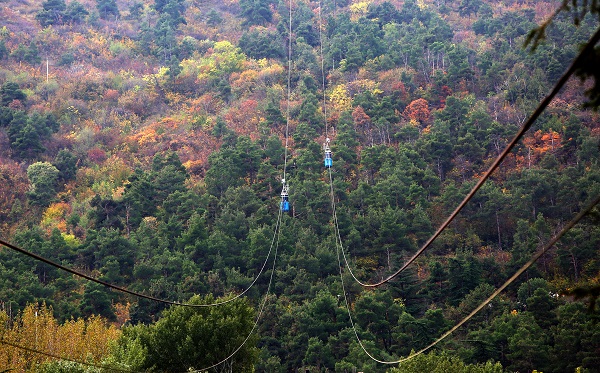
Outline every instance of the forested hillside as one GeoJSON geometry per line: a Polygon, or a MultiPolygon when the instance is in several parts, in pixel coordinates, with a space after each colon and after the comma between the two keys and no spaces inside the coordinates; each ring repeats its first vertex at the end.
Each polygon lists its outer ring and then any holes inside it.
{"type": "Polygon", "coordinates": [[[196,306],[173,306],[107,288],[10,249],[0,247],[0,372],[96,372],[94,365],[137,371],[178,372],[207,368],[221,372],[597,372],[600,365],[600,327],[595,299],[600,285],[600,227],[597,208],[471,320],[426,354],[402,364],[381,364],[374,360],[395,361],[429,345],[463,318],[509,278],[600,193],[600,121],[593,95],[584,95],[596,82],[573,77],[493,174],[442,234],[404,271],[381,287],[362,287],[353,277],[372,285],[397,271],[436,231],[505,148],[599,26],[598,13],[561,12],[553,18],[536,50],[523,47],[528,33],[553,15],[561,1],[500,0],[319,0],[60,0],[32,1],[0,0],[0,239],[103,282],[157,298],[196,306]],[[280,212],[282,177],[289,186],[290,212],[280,212]],[[326,138],[333,155],[331,169],[323,165],[326,138]]]}

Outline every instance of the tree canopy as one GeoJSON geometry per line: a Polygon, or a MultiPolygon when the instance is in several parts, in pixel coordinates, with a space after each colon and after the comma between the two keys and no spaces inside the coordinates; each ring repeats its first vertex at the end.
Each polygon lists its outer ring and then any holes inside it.
{"type": "MultiPolygon", "coordinates": [[[[209,303],[243,293],[240,299],[219,307],[197,308],[176,307],[112,291],[5,248],[0,251],[0,334],[19,333],[25,347],[66,354],[66,358],[130,370],[181,371],[206,368],[241,350],[213,371],[301,372],[468,371],[594,371],[598,365],[598,290],[600,233],[596,210],[575,226],[504,292],[429,353],[393,367],[376,363],[362,350],[381,360],[396,361],[428,345],[468,314],[525,263],[600,192],[598,113],[582,106],[594,104],[594,81],[569,81],[455,219],[405,271],[381,288],[365,289],[353,280],[375,283],[397,271],[430,238],[498,157],[599,25],[593,2],[458,1],[286,2],[255,0],[219,3],[175,0],[137,1],[51,1],[15,2],[0,8],[0,230],[3,240],[93,277],[153,297],[176,302],[209,303]],[[34,344],[36,308],[40,330],[64,324],[65,341],[83,338],[86,320],[101,320],[108,344],[72,348],[80,355],[71,355],[45,334],[34,344]],[[523,48],[529,33],[542,20],[534,37],[535,50],[523,48]],[[290,211],[280,211],[282,198],[287,198],[290,211]],[[325,149],[331,151],[331,165],[324,163],[325,149]],[[290,189],[281,196],[283,177],[290,189]]],[[[1,369],[56,372],[89,369],[70,362],[51,362],[0,344],[1,369]]],[[[597,63],[579,66],[583,77],[596,77],[597,63]]]]}

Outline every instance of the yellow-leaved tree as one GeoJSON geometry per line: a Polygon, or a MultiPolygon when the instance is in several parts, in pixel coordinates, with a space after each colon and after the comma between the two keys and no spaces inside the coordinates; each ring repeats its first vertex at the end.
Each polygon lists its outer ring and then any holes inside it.
{"type": "Polygon", "coordinates": [[[107,324],[105,320],[98,316],[92,316],[86,320],[80,319],[67,321],[61,325],[53,315],[53,309],[45,305],[29,304],[15,320],[10,320],[5,311],[0,310],[0,366],[16,373],[27,372],[31,371],[43,363],[53,360],[53,358],[8,345],[2,341],[72,360],[98,363],[108,356],[110,350],[109,345],[119,337],[121,333],[115,326],[107,324]]]}

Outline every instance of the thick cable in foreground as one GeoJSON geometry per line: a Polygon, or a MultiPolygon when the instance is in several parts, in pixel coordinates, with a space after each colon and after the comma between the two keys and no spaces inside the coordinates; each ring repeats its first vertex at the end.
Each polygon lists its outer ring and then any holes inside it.
{"type": "Polygon", "coordinates": [[[364,346],[356,330],[351,314],[344,287],[342,272],[342,265],[338,250],[338,261],[340,265],[340,275],[349,317],[356,337],[359,344],[365,353],[373,360],[382,364],[398,364],[409,360],[421,354],[430,349],[442,341],[468,321],[478,312],[488,304],[499,294],[529,268],[543,255],[565,234],[600,202],[600,194],[581,211],[557,234],[525,264],[518,270],[501,286],[477,307],[468,315],[440,337],[430,344],[422,349],[404,358],[393,361],[385,361],[377,359],[368,352],[364,346]]]}
{"type": "MultiPolygon", "coordinates": [[[[268,297],[274,274],[278,248],[280,231],[279,231],[282,214],[281,210],[278,214],[277,224],[272,244],[275,248],[273,259],[272,269],[267,290],[258,315],[250,332],[239,347],[234,350],[231,354],[221,361],[208,367],[195,371],[196,372],[202,372],[208,370],[224,363],[230,359],[242,349],[254,332],[262,316],[268,297]]],[[[83,362],[66,358],[14,344],[10,342],[0,339],[0,343],[8,345],[13,347],[59,359],[77,363],[93,367],[129,373],[140,373],[142,372],[121,369],[93,364],[83,362]]],[[[208,305],[179,304],[175,302],[171,302],[170,305],[183,306],[203,307],[208,305]]],[[[65,270],[74,274],[71,270],[65,267],[65,270]]],[[[43,262],[50,264],[44,259],[40,257],[43,262]]],[[[107,287],[112,287],[113,285],[108,284],[107,287]]],[[[135,293],[127,291],[129,293],[135,295],[135,293]]],[[[234,299],[231,299],[226,301],[229,302],[234,299]]],[[[89,278],[92,281],[97,280],[89,278]]],[[[223,305],[224,302],[218,303],[223,305]]]]}
{"type": "Polygon", "coordinates": [[[223,305],[241,297],[253,287],[264,270],[271,254],[280,225],[281,219],[281,213],[279,213],[276,224],[275,230],[267,256],[259,272],[249,286],[240,293],[230,298],[218,302],[207,304],[193,304],[171,301],[147,295],[133,291],[127,289],[90,276],[83,273],[50,260],[0,239],[0,244],[20,253],[69,273],[112,289],[117,291],[135,296],[139,298],[145,299],[160,303],[171,305],[199,308],[223,305]]]}
{"type": "MultiPolygon", "coordinates": [[[[354,276],[351,270],[345,254],[343,255],[352,277],[363,287],[378,287],[390,281],[396,277],[417,259],[437,238],[448,226],[469,201],[473,198],[476,193],[507,156],[559,92],[576,70],[581,63],[594,48],[600,39],[600,27],[589,40],[585,46],[566,71],[557,82],[552,90],[540,103],[536,109],[519,130],[515,136],[467,195],[459,205],[441,225],[438,229],[415,254],[404,263],[401,268],[381,281],[371,284],[362,282],[354,276]]],[[[339,230],[334,208],[334,220],[339,237],[339,230]]],[[[334,202],[332,196],[332,204],[334,202]]]]}

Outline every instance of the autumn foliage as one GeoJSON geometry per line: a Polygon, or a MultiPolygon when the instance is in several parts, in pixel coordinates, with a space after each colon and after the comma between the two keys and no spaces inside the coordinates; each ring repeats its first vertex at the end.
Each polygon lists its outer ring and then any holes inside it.
{"type": "MultiPolygon", "coordinates": [[[[86,319],[70,320],[60,325],[54,317],[52,309],[44,305],[32,305],[25,308],[23,312],[14,320],[10,320],[5,311],[0,311],[0,337],[5,341],[31,349],[74,360],[100,363],[110,352],[109,346],[120,336],[120,331],[115,327],[107,324],[105,320],[97,316],[86,319]]],[[[3,344],[0,344],[0,367],[9,367],[13,372],[23,373],[29,371],[37,365],[53,360],[53,358],[3,344]]]]}
{"type": "MultiPolygon", "coordinates": [[[[435,339],[477,299],[482,299],[574,214],[598,188],[600,115],[580,108],[588,83],[571,80],[491,178],[423,256],[381,294],[349,286],[350,303],[342,302],[334,248],[341,243],[363,279],[379,281],[424,243],[504,148],[597,26],[587,17],[577,28],[561,17],[547,33],[547,41],[531,54],[521,49],[529,29],[549,15],[556,4],[550,1],[504,1],[362,0],[344,1],[202,0],[62,0],[30,1],[4,0],[0,14],[0,236],[41,255],[104,280],[162,298],[181,301],[195,294],[238,294],[249,284],[256,286],[244,294],[254,307],[268,281],[251,282],[273,242],[281,245],[265,315],[257,327],[256,371],[386,371],[365,359],[348,328],[346,306],[357,315],[358,330],[375,356],[404,356],[435,339]],[[291,212],[277,222],[283,177],[289,182],[291,212]],[[322,167],[326,137],[333,155],[333,168],[322,167]],[[340,205],[333,217],[330,196],[340,205]],[[293,23],[288,25],[288,6],[292,7],[293,23]],[[281,240],[270,240],[281,226],[281,240]]],[[[0,336],[8,341],[77,360],[101,361],[122,330],[160,323],[165,308],[97,287],[6,249],[0,249],[0,304],[12,304],[18,316],[0,312],[0,336]],[[44,300],[55,307],[30,305],[44,300]],[[116,323],[108,326],[96,313],[116,323]]],[[[549,282],[541,295],[509,293],[445,347],[473,360],[499,360],[511,371],[567,371],[598,361],[587,358],[599,350],[592,340],[558,332],[576,330],[559,311],[559,300],[548,296],[559,287],[598,280],[598,228],[591,225],[579,228],[526,275],[549,282]],[[561,340],[578,347],[577,359],[557,358],[565,349],[561,340]],[[520,345],[516,342],[536,334],[537,327],[548,334],[520,345]],[[510,328],[521,331],[503,339],[499,336],[510,328]],[[528,317],[499,323],[514,313],[528,317]]],[[[0,345],[0,370],[33,371],[48,358],[0,345]]],[[[208,356],[196,343],[189,348],[208,356]]]]}
{"type": "Polygon", "coordinates": [[[421,124],[425,125],[429,123],[431,117],[431,113],[429,109],[429,105],[427,101],[423,98],[419,98],[411,102],[405,109],[403,113],[406,118],[410,120],[416,121],[421,124]]]}

